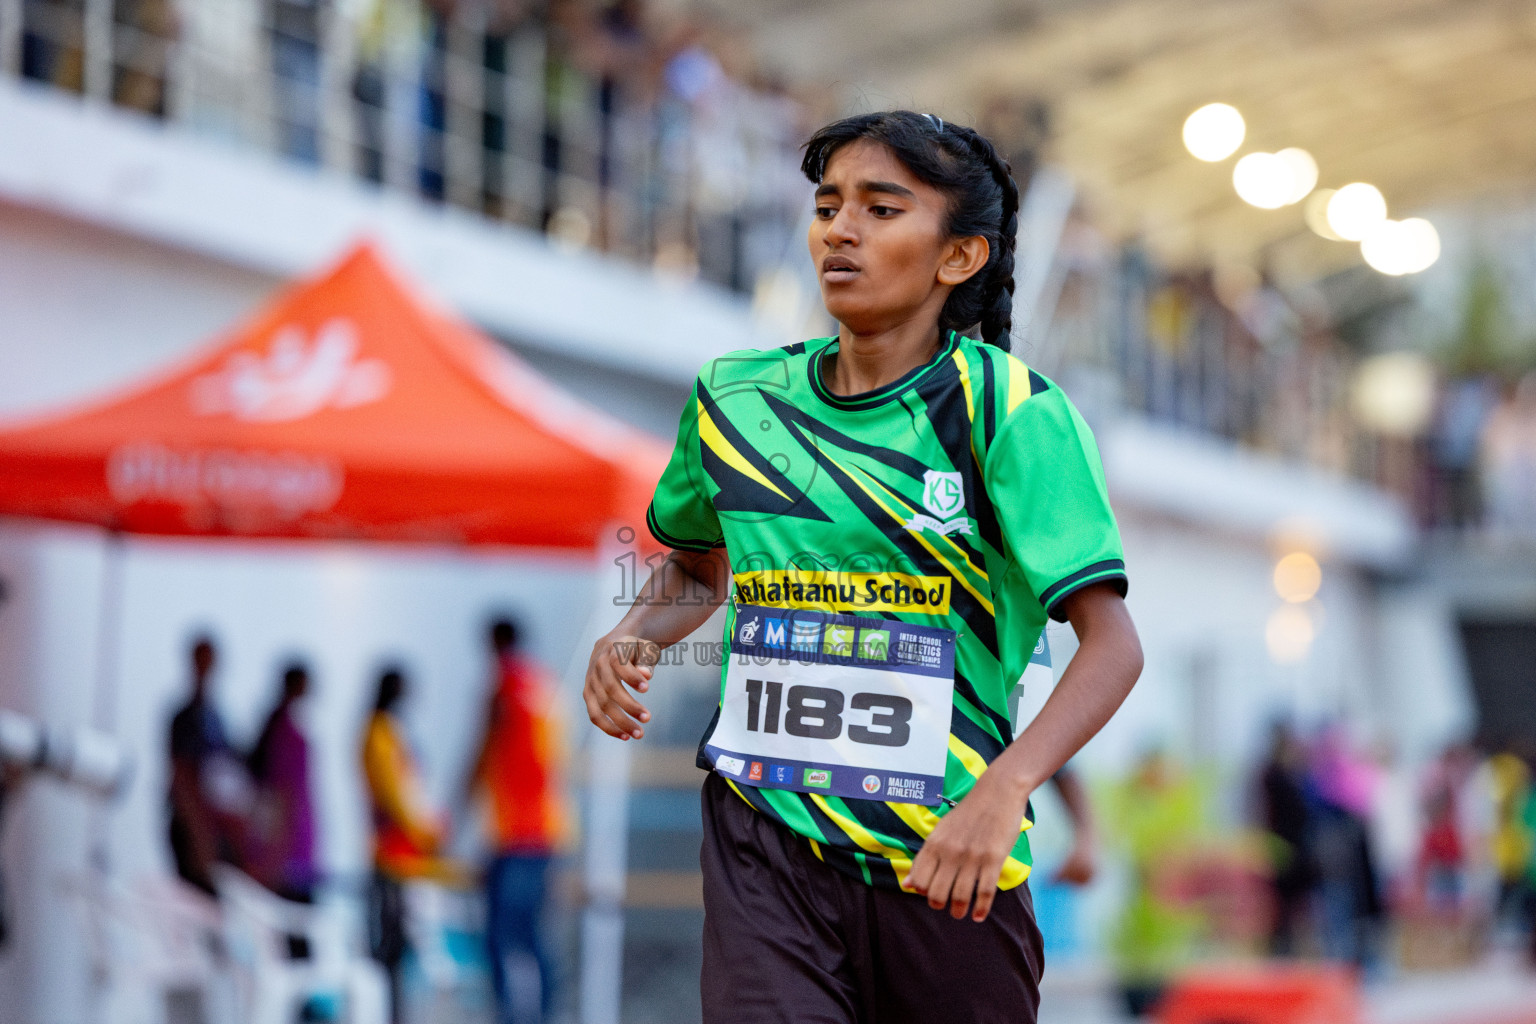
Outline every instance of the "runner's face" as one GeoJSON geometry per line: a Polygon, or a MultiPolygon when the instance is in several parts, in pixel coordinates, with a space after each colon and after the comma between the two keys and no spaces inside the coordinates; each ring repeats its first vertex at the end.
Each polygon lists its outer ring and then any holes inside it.
{"type": "Polygon", "coordinates": [[[947,235],[948,200],[944,193],[916,178],[887,146],[866,139],[842,146],[831,156],[816,192],[816,208],[808,239],[810,254],[818,275],[825,307],[833,317],[856,334],[874,334],[922,316],[934,321],[955,283],[955,258],[968,265],[960,245],[947,235]]]}

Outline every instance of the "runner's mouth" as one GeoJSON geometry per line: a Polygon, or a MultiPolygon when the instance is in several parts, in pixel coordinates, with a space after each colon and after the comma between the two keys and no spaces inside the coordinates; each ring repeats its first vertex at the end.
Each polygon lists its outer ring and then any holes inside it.
{"type": "Polygon", "coordinates": [[[861,272],[861,268],[852,260],[844,256],[834,255],[825,258],[822,262],[822,280],[827,283],[841,283],[850,281],[861,272]]]}

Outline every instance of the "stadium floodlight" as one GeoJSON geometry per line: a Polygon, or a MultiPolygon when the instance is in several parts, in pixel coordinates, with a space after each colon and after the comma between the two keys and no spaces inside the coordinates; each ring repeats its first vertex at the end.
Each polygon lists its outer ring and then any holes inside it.
{"type": "Polygon", "coordinates": [[[1438,233],[1430,222],[1421,218],[1410,218],[1402,221],[1385,220],[1374,226],[1361,242],[1361,253],[1367,264],[1379,272],[1389,276],[1399,276],[1421,272],[1437,262],[1441,248],[1438,233]]]}
{"type": "Polygon", "coordinates": [[[1233,170],[1233,185],[1239,196],[1250,205],[1263,209],[1278,209],[1290,202],[1297,185],[1291,165],[1277,154],[1264,152],[1255,152],[1246,155],[1238,161],[1233,170]]]}
{"type": "Polygon", "coordinates": [[[1242,114],[1234,107],[1225,103],[1210,103],[1191,113],[1185,121],[1183,128],[1183,141],[1189,152],[1198,159],[1208,162],[1220,162],[1235,153],[1245,139],[1246,127],[1242,114]]]}
{"type": "Polygon", "coordinates": [[[1279,151],[1276,156],[1286,164],[1292,174],[1292,190],[1284,205],[1292,205],[1306,198],[1316,188],[1319,178],[1319,168],[1315,159],[1307,150],[1296,147],[1289,147],[1279,151]]]}
{"type": "Polygon", "coordinates": [[[1379,189],[1367,183],[1357,182],[1343,186],[1329,199],[1326,211],[1328,225],[1341,239],[1356,242],[1363,240],[1373,227],[1387,218],[1387,203],[1379,189]]]}

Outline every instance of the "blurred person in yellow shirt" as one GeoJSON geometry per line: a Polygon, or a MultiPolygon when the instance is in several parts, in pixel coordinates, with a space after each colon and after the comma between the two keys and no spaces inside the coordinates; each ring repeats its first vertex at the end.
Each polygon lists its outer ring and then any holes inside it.
{"type": "Polygon", "coordinates": [[[407,693],[407,681],[401,669],[389,666],[380,676],[374,709],[365,728],[362,747],[362,763],[369,794],[373,836],[373,871],[368,900],[368,923],[371,955],[385,967],[390,979],[392,1021],[397,1024],[402,1020],[401,964],[408,947],[403,882],[414,879],[445,876],[447,866],[438,856],[446,831],[444,820],[430,808],[424,794],[419,770],[397,712],[407,693]]]}
{"type": "Polygon", "coordinates": [[[491,624],[489,638],[493,663],[493,687],[484,735],[473,767],[468,789],[483,794],[492,856],[486,871],[487,947],[500,1024],[548,1019],[556,980],[544,933],[543,918],[547,903],[550,864],[567,833],[567,816],[560,780],[564,759],[561,728],[554,690],[546,670],[522,653],[517,624],[501,617],[491,624]],[[538,968],[538,995],[516,989],[512,967],[518,958],[531,958],[538,968]]]}

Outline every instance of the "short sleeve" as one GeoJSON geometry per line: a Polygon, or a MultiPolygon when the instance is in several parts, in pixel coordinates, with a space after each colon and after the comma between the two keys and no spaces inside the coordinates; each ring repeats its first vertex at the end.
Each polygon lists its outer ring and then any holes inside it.
{"type": "Polygon", "coordinates": [[[647,526],[654,537],[663,544],[674,549],[704,552],[723,544],[723,534],[713,504],[702,486],[706,478],[702,467],[698,427],[699,409],[698,387],[696,382],[682,413],[675,447],[659,482],[647,514],[647,526]]]}
{"type": "Polygon", "coordinates": [[[1052,386],[1021,403],[1000,426],[986,453],[986,489],[997,514],[1005,543],[1037,599],[1053,620],[1066,621],[1061,602],[1069,595],[1094,583],[1109,582],[1125,595],[1127,582],[1122,543],[1107,495],[1099,453],[1090,429],[1059,388],[1052,386]]]}

